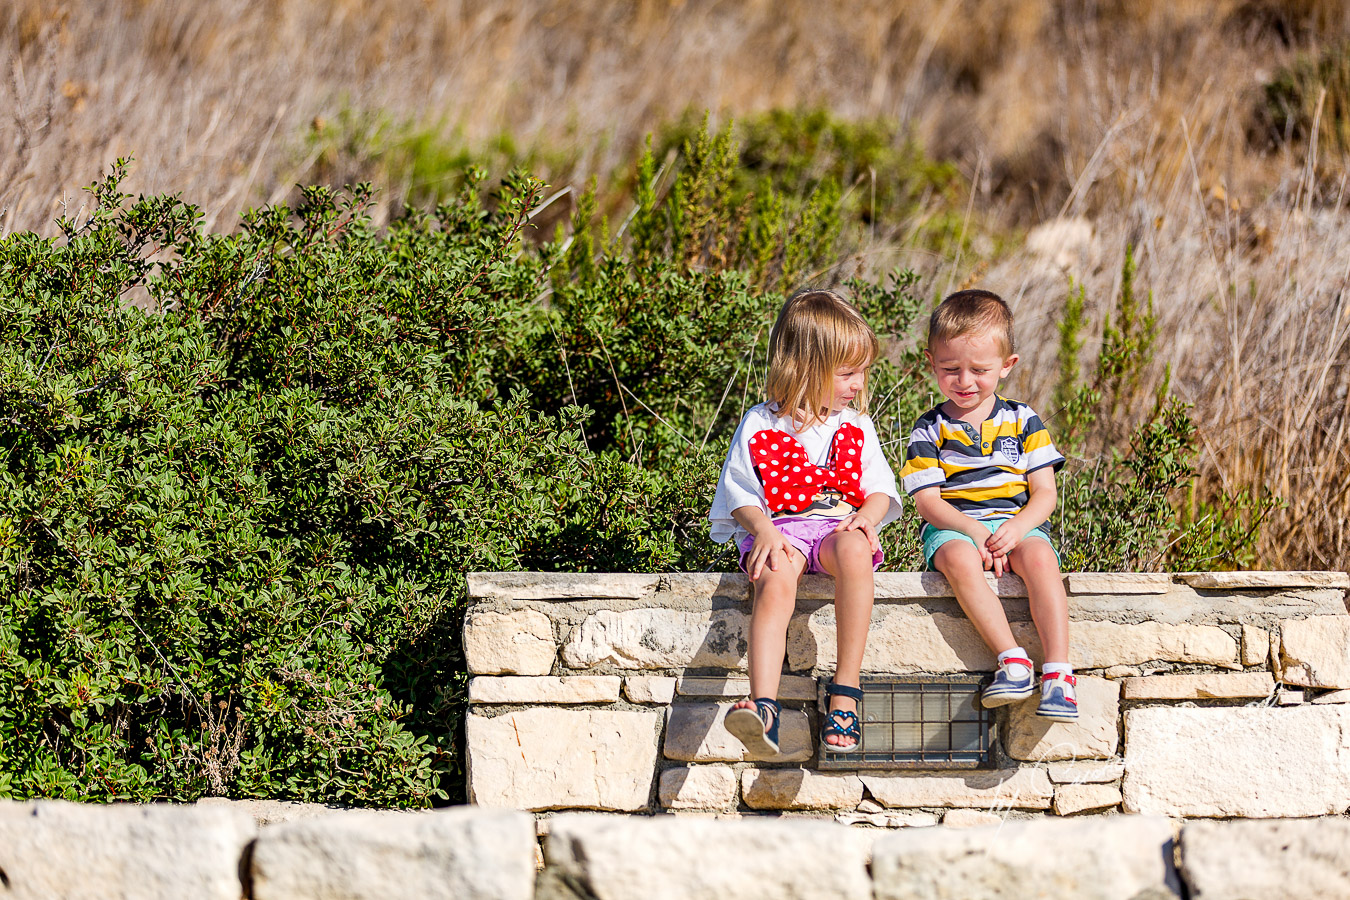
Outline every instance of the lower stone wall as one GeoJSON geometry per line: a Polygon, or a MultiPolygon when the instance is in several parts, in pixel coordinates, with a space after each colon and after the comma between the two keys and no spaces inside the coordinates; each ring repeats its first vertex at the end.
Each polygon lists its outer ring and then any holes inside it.
{"type": "Polygon", "coordinates": [[[691,900],[781,897],[802,900],[897,900],[916,897],[977,899],[1016,896],[1101,900],[1319,897],[1350,897],[1350,818],[1182,823],[1157,816],[1115,816],[1005,823],[976,828],[860,829],[798,818],[759,818],[728,821],[696,816],[635,817],[600,814],[565,814],[550,819],[540,852],[534,817],[522,812],[469,807],[421,813],[339,811],[289,804],[213,801],[191,806],[98,806],[43,802],[0,802],[0,896],[20,900],[445,900],[473,897],[479,900],[691,900]]]}
{"type": "MultiPolygon", "coordinates": [[[[550,813],[565,810],[698,813],[732,817],[768,812],[830,817],[849,824],[898,827],[1115,811],[1177,817],[1294,817],[1340,815],[1350,808],[1350,625],[1344,573],[1068,574],[1072,661],[1079,672],[1080,721],[1054,724],[1034,716],[1035,700],[997,710],[995,768],[976,771],[820,771],[817,767],[820,720],[819,681],[833,673],[835,637],[830,578],[806,577],[789,631],[780,757],[752,761],[720,723],[729,705],[749,691],[744,672],[750,603],[748,581],[740,574],[682,575],[483,573],[471,574],[464,638],[471,680],[467,740],[470,798],[477,804],[550,813]]],[[[904,675],[991,671],[995,664],[939,574],[890,573],[877,576],[877,597],[863,669],[866,673],[904,675]]],[[[1016,635],[1039,661],[1040,650],[1020,579],[1010,575],[990,583],[1005,602],[1016,635]]]]}

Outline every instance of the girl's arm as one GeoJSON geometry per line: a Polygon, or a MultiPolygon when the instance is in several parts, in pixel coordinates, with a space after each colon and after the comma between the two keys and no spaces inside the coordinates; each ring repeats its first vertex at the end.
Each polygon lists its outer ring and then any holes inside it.
{"type": "Polygon", "coordinates": [[[841,520],[834,530],[837,531],[862,530],[867,537],[874,553],[880,548],[877,529],[890,509],[892,500],[889,495],[878,492],[867,495],[863,504],[857,511],[841,520]]]}
{"type": "Polygon", "coordinates": [[[754,537],[754,543],[746,558],[746,570],[752,582],[758,580],[766,563],[771,570],[777,571],[781,560],[786,559],[787,554],[793,549],[791,545],[773,523],[771,518],[758,506],[743,506],[733,510],[731,514],[740,525],[754,537]]]}

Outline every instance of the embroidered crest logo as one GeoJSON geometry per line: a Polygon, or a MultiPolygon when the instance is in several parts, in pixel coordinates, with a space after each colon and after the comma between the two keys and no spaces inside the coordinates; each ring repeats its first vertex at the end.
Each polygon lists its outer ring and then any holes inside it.
{"type": "Polygon", "coordinates": [[[1019,462],[1021,454],[1020,442],[1016,438],[1009,436],[1005,436],[1000,438],[997,444],[997,448],[1007,459],[1009,463],[1015,465],[1019,462]]]}

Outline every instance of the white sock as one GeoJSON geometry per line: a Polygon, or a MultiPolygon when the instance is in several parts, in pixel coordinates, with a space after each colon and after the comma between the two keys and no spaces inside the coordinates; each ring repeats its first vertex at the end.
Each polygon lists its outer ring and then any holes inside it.
{"type": "MultiPolygon", "coordinates": [[[[1008,666],[1007,670],[1009,677],[1019,680],[1025,679],[1031,675],[1031,669],[1024,665],[1015,663],[1008,666]]],[[[1001,667],[1007,658],[1013,657],[1024,659],[1028,658],[1026,650],[1021,647],[1015,647],[998,654],[998,662],[1001,667]]]]}
{"type": "Polygon", "coordinates": [[[1061,673],[1067,676],[1073,676],[1073,667],[1067,663],[1051,663],[1047,662],[1042,665],[1042,689],[1043,695],[1055,683],[1056,679],[1047,680],[1043,677],[1054,673],[1061,673]]]}

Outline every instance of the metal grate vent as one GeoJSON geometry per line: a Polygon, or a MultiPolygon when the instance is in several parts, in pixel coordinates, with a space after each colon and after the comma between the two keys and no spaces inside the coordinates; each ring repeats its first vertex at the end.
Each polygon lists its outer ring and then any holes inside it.
{"type": "Polygon", "coordinates": [[[842,755],[819,750],[818,768],[824,769],[899,768],[991,768],[994,736],[993,714],[979,705],[979,692],[989,676],[975,675],[946,676],[862,676],[864,698],[860,705],[863,736],[860,750],[842,755]]]}

